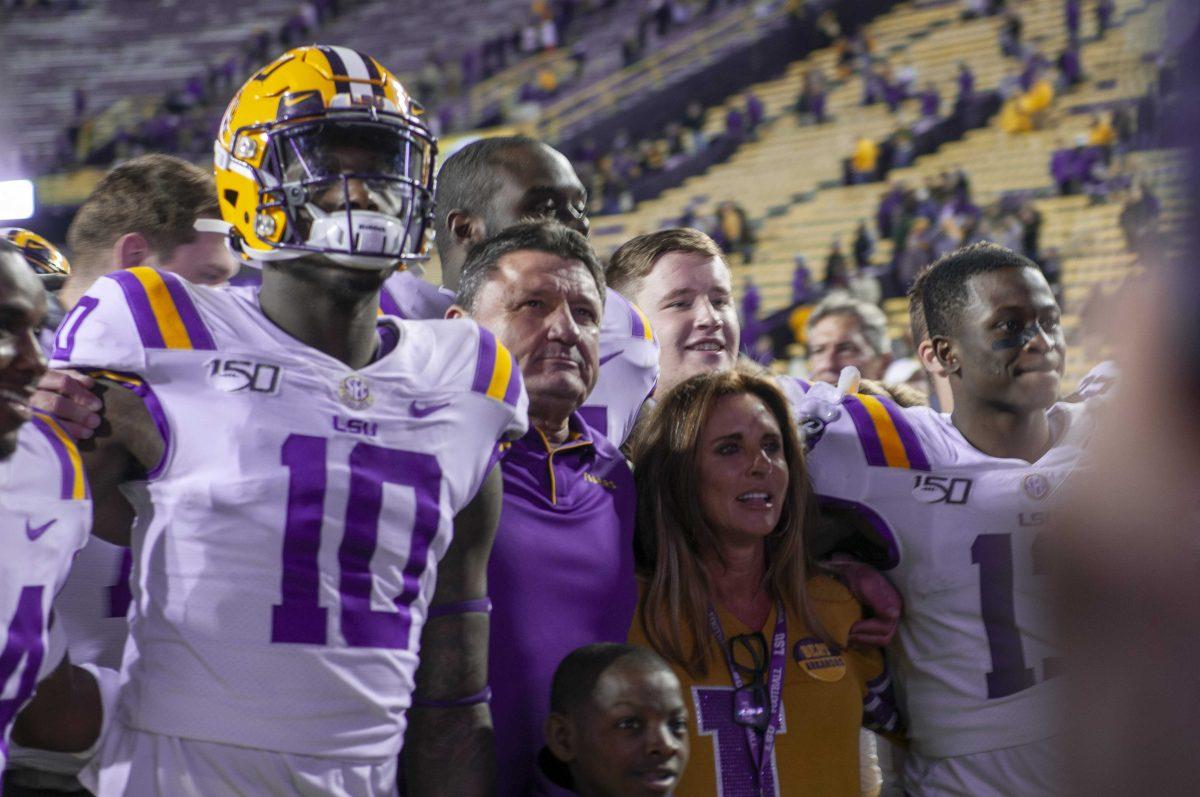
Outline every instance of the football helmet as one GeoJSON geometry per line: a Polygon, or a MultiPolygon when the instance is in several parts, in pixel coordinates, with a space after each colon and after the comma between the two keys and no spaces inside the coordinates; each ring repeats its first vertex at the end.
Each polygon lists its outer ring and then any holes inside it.
{"type": "Polygon", "coordinates": [[[254,261],[286,260],[318,252],[347,267],[382,270],[396,263],[427,259],[426,233],[432,222],[436,140],[419,117],[421,110],[397,79],[371,57],[345,47],[313,45],[292,49],[254,75],[234,96],[223,116],[215,146],[215,177],[222,217],[230,224],[235,248],[254,261]]]}
{"type": "Polygon", "coordinates": [[[68,260],[56,247],[43,237],[27,229],[16,227],[0,228],[0,239],[8,240],[20,249],[26,261],[43,282],[56,289],[71,271],[68,260]]]}

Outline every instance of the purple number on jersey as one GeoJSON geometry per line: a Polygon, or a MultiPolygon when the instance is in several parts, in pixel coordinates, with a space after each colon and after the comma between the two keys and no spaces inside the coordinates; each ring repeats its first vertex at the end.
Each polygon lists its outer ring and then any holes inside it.
{"type": "MultiPolygon", "coordinates": [[[[771,761],[760,790],[746,737],[746,728],[735,723],[733,717],[733,689],[728,687],[706,688],[693,688],[696,705],[698,731],[700,735],[713,736],[714,756],[716,775],[720,782],[719,795],[736,795],[775,794],[776,771],[775,752],[771,751],[771,761]]],[[[778,733],[783,733],[785,729],[782,723],[778,733]]]]}
{"type": "Polygon", "coordinates": [[[1028,689],[1036,683],[1033,668],[1026,667],[1022,642],[1018,631],[1014,603],[1012,534],[982,534],[977,537],[971,548],[972,562],[980,567],[981,612],[988,640],[993,670],[986,675],[988,699],[1000,698],[1028,689]]]}
{"type": "Polygon", "coordinates": [[[21,708],[33,693],[44,654],[43,636],[45,628],[42,606],[43,586],[27,586],[22,589],[13,618],[7,630],[5,645],[0,656],[0,694],[10,693],[9,681],[24,660],[24,665],[19,682],[10,698],[0,700],[0,749],[7,753],[7,730],[21,708]]]}
{"type": "Polygon", "coordinates": [[[53,356],[64,361],[69,360],[74,346],[76,332],[83,321],[99,304],[99,300],[89,295],[81,298],[76,305],[61,323],[55,337],[55,349],[53,356]]]}
{"type": "MultiPolygon", "coordinates": [[[[349,455],[350,485],[343,538],[338,553],[342,633],[349,647],[405,648],[412,622],[409,607],[418,593],[428,559],[429,547],[438,530],[441,471],[435,456],[385,448],[359,442],[349,455]],[[372,576],[369,565],[377,545],[384,482],[413,487],[416,503],[411,547],[402,575],[402,590],[394,599],[396,613],[371,609],[372,576]]],[[[326,471],[327,444],[324,438],[291,434],[284,443],[280,461],[290,472],[288,500],[283,545],[281,602],[272,608],[272,643],[327,644],[326,609],[319,605],[319,555],[323,508],[327,484],[326,471]]]]}

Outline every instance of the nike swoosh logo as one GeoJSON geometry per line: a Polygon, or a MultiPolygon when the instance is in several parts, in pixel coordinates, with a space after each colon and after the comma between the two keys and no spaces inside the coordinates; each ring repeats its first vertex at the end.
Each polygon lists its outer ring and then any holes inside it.
{"type": "Polygon", "coordinates": [[[609,354],[600,358],[598,362],[598,366],[602,366],[609,361],[623,354],[624,350],[619,350],[609,354]]]}
{"type": "Polygon", "coordinates": [[[423,418],[449,406],[451,402],[446,402],[438,404],[420,406],[417,401],[412,401],[410,407],[410,411],[413,417],[419,418],[423,418]]]}
{"type": "Polygon", "coordinates": [[[26,533],[29,540],[34,541],[41,537],[48,529],[56,523],[56,519],[53,519],[40,526],[35,527],[30,525],[30,521],[26,518],[26,533]]]}

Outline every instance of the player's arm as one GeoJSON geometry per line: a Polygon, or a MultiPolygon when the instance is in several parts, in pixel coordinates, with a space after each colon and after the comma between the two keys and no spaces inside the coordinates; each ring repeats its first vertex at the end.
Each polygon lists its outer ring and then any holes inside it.
{"type": "Polygon", "coordinates": [[[488,560],[500,514],[502,498],[502,481],[499,467],[493,467],[476,496],[455,518],[453,540],[441,562],[430,617],[423,629],[413,708],[408,713],[404,766],[409,797],[448,794],[470,796],[491,794],[495,768],[493,729],[488,700],[488,672],[487,661],[489,622],[486,610],[488,560]]]}
{"type": "Polygon", "coordinates": [[[130,390],[116,383],[98,378],[92,391],[102,404],[100,411],[101,421],[92,438],[80,442],[79,447],[93,498],[93,534],[111,543],[127,546],[135,512],[119,488],[122,483],[141,478],[161,461],[165,450],[165,443],[142,399],[130,390]]]}
{"type": "Polygon", "coordinates": [[[41,681],[33,698],[22,710],[14,722],[12,740],[21,746],[57,752],[80,752],[88,749],[97,741],[102,723],[102,709],[100,691],[95,677],[88,671],[71,664],[66,656],[48,677],[41,681]]]}

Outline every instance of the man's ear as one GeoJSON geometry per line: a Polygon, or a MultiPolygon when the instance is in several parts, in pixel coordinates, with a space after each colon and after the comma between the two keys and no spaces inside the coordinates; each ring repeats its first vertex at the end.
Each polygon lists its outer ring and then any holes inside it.
{"type": "Polygon", "coordinates": [[[917,357],[924,367],[926,371],[931,373],[936,376],[945,377],[947,374],[945,369],[938,360],[934,352],[933,345],[929,339],[923,339],[917,348],[917,357]]]}
{"type": "Polygon", "coordinates": [[[112,254],[112,262],[116,269],[127,269],[145,265],[152,265],[154,254],[146,238],[141,233],[131,232],[120,236],[113,245],[112,254]]]}
{"type": "Polygon", "coordinates": [[[487,237],[486,225],[480,217],[459,209],[453,209],[447,215],[447,225],[455,244],[466,249],[483,240],[487,237]]]}
{"type": "Polygon", "coordinates": [[[544,723],[544,734],[547,746],[554,756],[565,763],[571,763],[577,756],[577,741],[574,723],[565,716],[556,712],[551,712],[544,723]]]}
{"type": "Polygon", "coordinates": [[[457,304],[452,304],[446,311],[444,317],[446,319],[455,319],[468,317],[468,315],[464,308],[457,304]]]}
{"type": "Polygon", "coordinates": [[[947,376],[958,373],[962,368],[956,346],[951,339],[941,336],[937,336],[930,339],[932,350],[937,362],[945,372],[947,376]]]}

